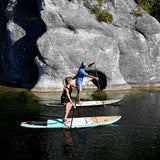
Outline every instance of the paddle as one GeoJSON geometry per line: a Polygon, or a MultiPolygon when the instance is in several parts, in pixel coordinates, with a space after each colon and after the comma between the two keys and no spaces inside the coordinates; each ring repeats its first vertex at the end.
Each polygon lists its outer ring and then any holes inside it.
{"type": "MultiPolygon", "coordinates": [[[[71,122],[70,128],[72,128],[73,119],[74,115],[75,108],[74,107],[73,112],[71,122]]],[[[75,101],[75,105],[76,107],[76,102],[78,98],[78,94],[77,92],[77,97],[75,101]]]]}
{"type": "Polygon", "coordinates": [[[73,112],[71,122],[70,128],[72,128],[73,119],[74,115],[74,110],[76,109],[73,109],[73,112]]]}
{"type": "MultiPolygon", "coordinates": [[[[100,87],[99,79],[97,81],[98,83],[98,87],[101,99],[101,100],[103,104],[103,107],[105,105],[103,99],[100,87]]],[[[96,68],[96,64],[94,63],[96,74],[97,78],[98,76],[97,69],[96,68]]]]}

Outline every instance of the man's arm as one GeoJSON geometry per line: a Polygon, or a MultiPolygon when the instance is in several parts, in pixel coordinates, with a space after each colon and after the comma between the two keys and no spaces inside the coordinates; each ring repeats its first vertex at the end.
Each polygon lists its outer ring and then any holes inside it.
{"type": "Polygon", "coordinates": [[[90,64],[85,67],[86,68],[90,67],[94,64],[96,63],[94,62],[90,64]]]}
{"type": "Polygon", "coordinates": [[[100,78],[92,76],[88,74],[86,74],[86,77],[92,78],[98,80],[100,78]]]}

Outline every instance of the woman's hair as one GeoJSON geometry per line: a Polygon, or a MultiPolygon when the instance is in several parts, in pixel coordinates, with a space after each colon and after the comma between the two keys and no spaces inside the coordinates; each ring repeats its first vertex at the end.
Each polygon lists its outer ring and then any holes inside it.
{"type": "Polygon", "coordinates": [[[63,80],[63,84],[65,88],[66,87],[72,79],[72,77],[67,77],[63,80]]]}

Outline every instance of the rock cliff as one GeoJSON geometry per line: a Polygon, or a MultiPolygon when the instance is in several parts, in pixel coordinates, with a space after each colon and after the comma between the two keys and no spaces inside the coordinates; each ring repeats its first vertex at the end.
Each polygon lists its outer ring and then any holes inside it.
{"type": "MultiPolygon", "coordinates": [[[[53,91],[62,89],[62,80],[67,76],[75,76],[82,61],[89,63],[95,61],[97,70],[100,77],[100,84],[103,89],[127,89],[134,85],[146,85],[159,84],[160,80],[160,24],[157,20],[141,10],[143,16],[136,16],[133,12],[136,7],[136,3],[132,0],[102,0],[102,7],[104,10],[109,8],[109,12],[113,15],[113,22],[107,23],[103,21],[99,22],[94,14],[91,14],[91,9],[97,4],[97,0],[24,0],[2,0],[0,15],[0,53],[1,57],[0,62],[0,80],[1,84],[8,84],[17,86],[30,88],[34,91],[53,91]]],[[[84,78],[84,88],[95,88],[96,82],[88,78],[84,78]]],[[[88,74],[96,75],[94,66],[87,70],[88,74]]]]}

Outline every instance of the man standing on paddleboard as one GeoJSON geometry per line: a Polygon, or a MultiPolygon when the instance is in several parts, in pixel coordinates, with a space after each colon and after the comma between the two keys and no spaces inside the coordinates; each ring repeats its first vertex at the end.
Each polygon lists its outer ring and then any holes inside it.
{"type": "Polygon", "coordinates": [[[88,65],[87,64],[86,62],[82,62],[82,64],[78,71],[76,81],[77,90],[78,94],[78,104],[82,104],[82,101],[81,103],[80,99],[82,92],[82,85],[83,79],[85,76],[91,78],[98,80],[98,77],[95,77],[90,75],[86,73],[84,69],[85,69],[92,66],[92,65],[96,63],[94,62],[88,65]]]}

